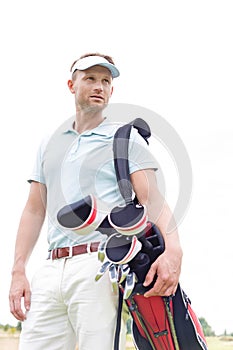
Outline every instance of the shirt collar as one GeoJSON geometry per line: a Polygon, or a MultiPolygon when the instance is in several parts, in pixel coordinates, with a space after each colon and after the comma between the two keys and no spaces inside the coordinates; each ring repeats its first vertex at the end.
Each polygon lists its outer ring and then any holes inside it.
{"type": "MultiPolygon", "coordinates": [[[[81,134],[84,136],[85,134],[86,136],[94,134],[104,136],[109,136],[110,128],[113,129],[113,124],[115,124],[115,123],[111,122],[105,118],[97,127],[91,130],[88,130],[81,134]]],[[[63,134],[72,133],[78,134],[76,130],[75,131],[73,127],[75,118],[74,116],[65,121],[61,127],[61,130],[63,134]]],[[[119,126],[116,122],[116,124],[119,127],[119,126]]]]}

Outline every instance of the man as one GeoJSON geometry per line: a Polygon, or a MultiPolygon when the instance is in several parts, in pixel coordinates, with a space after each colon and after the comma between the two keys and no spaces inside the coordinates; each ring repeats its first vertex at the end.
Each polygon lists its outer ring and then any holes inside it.
{"type": "MultiPolygon", "coordinates": [[[[119,125],[109,122],[103,114],[113,92],[113,79],[119,76],[119,72],[111,57],[95,53],[82,56],[71,66],[71,78],[68,82],[69,91],[74,95],[76,111],[75,117],[70,119],[57,129],[53,135],[41,145],[33,172],[29,181],[31,185],[28,199],[21,218],[16,239],[15,258],[12,273],[12,282],[10,290],[10,310],[17,319],[23,322],[20,344],[20,350],[34,349],[69,350],[74,349],[77,342],[79,350],[112,350],[116,322],[117,296],[113,293],[107,273],[96,283],[95,276],[101,264],[97,258],[98,243],[104,239],[98,230],[82,235],[61,227],[57,221],[57,213],[65,205],[81,199],[91,193],[108,206],[109,210],[117,204],[122,203],[122,198],[119,191],[114,170],[112,150],[113,136],[119,125]],[[31,286],[26,276],[26,265],[38,238],[47,212],[48,228],[49,258],[33,278],[31,286]],[[20,307],[23,298],[25,311],[20,307]]],[[[140,135],[135,130],[130,137],[131,145],[129,153],[130,173],[133,189],[139,201],[147,207],[149,217],[160,229],[164,237],[166,247],[165,251],[153,264],[145,279],[145,285],[150,285],[156,273],[158,277],[152,288],[144,296],[159,295],[170,295],[175,292],[179,278],[182,255],[177,230],[168,233],[172,215],[157,187],[155,173],[156,163],[140,135]]],[[[126,347],[122,344],[122,350],[126,347]]]]}

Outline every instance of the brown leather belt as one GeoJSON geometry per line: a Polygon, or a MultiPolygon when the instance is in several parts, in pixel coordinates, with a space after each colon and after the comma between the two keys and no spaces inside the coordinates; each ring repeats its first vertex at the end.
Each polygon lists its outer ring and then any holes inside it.
{"type": "Polygon", "coordinates": [[[87,253],[96,252],[98,251],[98,247],[100,242],[92,242],[94,243],[87,244],[83,244],[75,246],[59,248],[54,249],[49,252],[48,259],[52,259],[53,260],[63,258],[70,258],[73,256],[87,253]]]}

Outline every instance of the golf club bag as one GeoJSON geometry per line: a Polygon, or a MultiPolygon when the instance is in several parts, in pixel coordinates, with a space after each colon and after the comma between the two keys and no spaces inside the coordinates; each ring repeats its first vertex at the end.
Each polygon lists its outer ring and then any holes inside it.
{"type": "MultiPolygon", "coordinates": [[[[139,240],[142,244],[142,248],[132,260],[128,263],[131,273],[134,273],[136,281],[134,288],[130,295],[125,294],[125,285],[128,279],[125,279],[123,283],[119,283],[120,297],[125,299],[127,305],[132,318],[132,332],[135,345],[138,350],[207,350],[207,346],[202,327],[196,315],[191,306],[191,302],[179,284],[178,285],[175,295],[169,297],[155,296],[147,298],[143,295],[151,286],[144,288],[143,283],[144,279],[151,265],[164,250],[164,244],[162,235],[156,226],[148,221],[148,227],[138,234],[139,240]]],[[[131,128],[135,127],[141,135],[148,142],[150,135],[150,130],[148,125],[141,119],[136,119],[135,121],[119,128],[116,133],[113,147],[115,167],[119,188],[127,207],[132,200],[132,190],[129,173],[127,140],[129,137],[131,128]]],[[[138,202],[135,198],[133,202],[138,202]]],[[[120,316],[117,321],[120,322],[120,316]]]]}
{"type": "Polygon", "coordinates": [[[137,197],[133,198],[133,192],[130,180],[128,159],[129,141],[131,130],[133,126],[147,142],[151,134],[149,126],[144,120],[137,118],[132,122],[119,128],[115,134],[113,145],[114,163],[119,189],[125,202],[125,206],[118,206],[112,209],[110,213],[102,217],[98,211],[98,201],[91,195],[79,201],[61,208],[57,216],[58,221],[62,226],[71,229],[80,234],[87,234],[95,229],[109,237],[99,246],[98,257],[103,264],[95,277],[97,282],[108,270],[113,290],[118,291],[119,295],[118,315],[115,335],[114,350],[119,350],[119,339],[121,324],[122,305],[124,300],[132,317],[132,333],[135,346],[137,350],[208,350],[201,325],[192,307],[189,299],[179,284],[175,294],[169,297],[157,296],[145,298],[144,293],[152,287],[156,279],[147,288],[142,285],[152,263],[164,252],[165,247],[163,237],[157,226],[148,220],[146,208],[138,202],[137,197]]]}

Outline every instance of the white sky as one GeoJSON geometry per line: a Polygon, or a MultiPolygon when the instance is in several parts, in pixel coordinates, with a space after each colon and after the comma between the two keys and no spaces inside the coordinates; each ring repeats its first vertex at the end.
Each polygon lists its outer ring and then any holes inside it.
{"type": "MultiPolygon", "coordinates": [[[[233,288],[232,275],[233,256],[232,251],[233,238],[232,225],[232,177],[233,133],[231,120],[233,115],[233,49],[233,5],[231,0],[161,1],[121,1],[64,1],[56,0],[24,1],[9,0],[0,4],[1,59],[0,71],[1,101],[0,105],[1,121],[1,193],[2,241],[0,249],[0,323],[16,324],[8,309],[8,295],[15,237],[20,216],[27,197],[29,187],[25,181],[31,170],[38,144],[46,131],[52,129],[74,113],[74,101],[66,86],[70,64],[83,53],[97,51],[112,55],[122,74],[116,82],[112,102],[136,104],[154,111],[167,120],[176,130],[186,147],[192,163],[194,183],[191,203],[184,219],[179,228],[184,254],[181,282],[199,316],[204,316],[215,332],[233,332],[233,311],[231,296],[233,288]]],[[[28,267],[29,277],[46,256],[46,229],[42,234],[28,267]]],[[[173,178],[168,165],[169,160],[165,157],[161,162],[167,170],[168,200],[174,201],[173,178]]]]}

